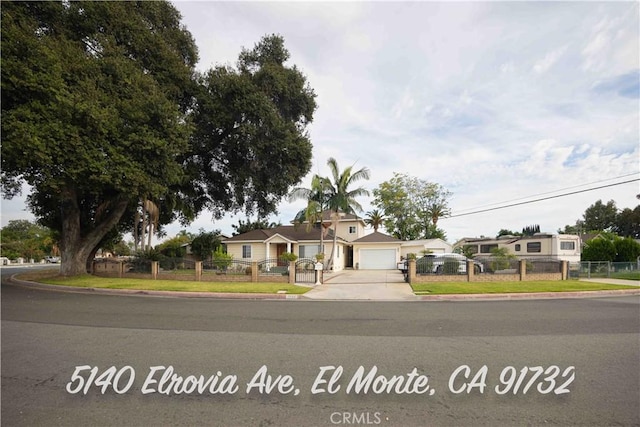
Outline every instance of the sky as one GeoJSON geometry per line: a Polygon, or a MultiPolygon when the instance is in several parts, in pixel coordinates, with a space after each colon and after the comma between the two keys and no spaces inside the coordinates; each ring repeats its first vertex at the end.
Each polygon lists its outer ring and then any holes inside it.
{"type": "MultiPolygon", "coordinates": [[[[340,167],[370,168],[371,179],[359,183],[371,191],[398,172],[440,184],[452,193],[449,204],[453,215],[438,222],[451,243],[463,237],[495,236],[501,228],[517,231],[528,225],[539,224],[542,232],[553,232],[581,218],[586,208],[598,200],[614,200],[619,209],[636,207],[640,190],[640,16],[639,2],[199,2],[173,1],[198,46],[201,72],[218,65],[234,65],[242,48],[250,49],[266,34],[281,34],[291,55],[288,65],[296,65],[306,76],[317,97],[318,108],[308,129],[313,145],[313,168],[300,185],[308,187],[312,174],[328,175],[327,159],[334,156],[340,167]],[[600,187],[606,188],[480,213],[476,211],[600,187]]],[[[204,212],[188,228],[175,223],[164,228],[170,238],[182,229],[191,231],[219,229],[230,236],[233,224],[247,217],[239,213],[214,222],[210,213],[204,212]]],[[[12,218],[34,218],[24,211],[24,198],[3,203],[2,226],[12,218]]],[[[271,220],[287,224],[306,203],[299,201],[292,203],[283,202],[271,220]]],[[[359,199],[365,213],[373,208],[373,197],[359,199]]]]}

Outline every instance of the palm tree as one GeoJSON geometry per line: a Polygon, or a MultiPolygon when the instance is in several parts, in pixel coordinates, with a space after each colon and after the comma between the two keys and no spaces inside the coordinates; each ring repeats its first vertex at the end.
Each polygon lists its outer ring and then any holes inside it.
{"type": "Polygon", "coordinates": [[[369,179],[370,175],[369,169],[365,167],[352,173],[353,165],[340,172],[337,162],[334,158],[329,158],[327,162],[331,172],[331,178],[323,178],[324,183],[322,186],[325,190],[327,207],[331,212],[334,233],[333,240],[333,245],[328,267],[330,270],[333,266],[337,242],[337,228],[340,216],[344,214],[352,214],[358,211],[362,211],[362,206],[356,201],[356,197],[369,195],[368,191],[362,187],[351,190],[350,189],[354,183],[362,179],[369,179]]]}
{"type": "Polygon", "coordinates": [[[384,219],[384,217],[382,213],[377,209],[374,210],[366,213],[367,217],[365,220],[365,224],[366,224],[373,227],[374,228],[374,232],[377,232],[379,227],[383,225],[384,219]]]}
{"type": "Polygon", "coordinates": [[[307,200],[307,206],[296,215],[294,222],[297,225],[306,222],[306,230],[309,231],[316,223],[320,222],[320,252],[324,252],[324,240],[329,224],[325,224],[323,220],[323,213],[326,207],[326,179],[317,175],[312,176],[311,188],[305,188],[299,187],[292,190],[289,195],[289,200],[302,199],[307,200]]]}

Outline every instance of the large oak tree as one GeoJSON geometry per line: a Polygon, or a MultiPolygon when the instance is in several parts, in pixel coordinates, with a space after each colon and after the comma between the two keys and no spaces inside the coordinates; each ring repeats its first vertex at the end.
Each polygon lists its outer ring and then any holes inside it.
{"type": "Polygon", "coordinates": [[[229,67],[215,69],[203,75],[196,74],[197,51],[193,38],[180,22],[180,14],[169,2],[2,2],[2,183],[5,196],[16,195],[24,182],[30,185],[29,206],[42,223],[59,231],[63,275],[82,274],[99,245],[110,234],[133,226],[133,214],[141,200],[153,200],[160,210],[162,224],[178,218],[186,222],[208,207],[218,216],[229,210],[245,209],[263,214],[274,210],[278,200],[309,171],[312,147],[304,129],[315,109],[315,96],[298,69],[284,66],[288,54],[279,36],[265,37],[254,49],[241,52],[237,71],[229,67]]]}

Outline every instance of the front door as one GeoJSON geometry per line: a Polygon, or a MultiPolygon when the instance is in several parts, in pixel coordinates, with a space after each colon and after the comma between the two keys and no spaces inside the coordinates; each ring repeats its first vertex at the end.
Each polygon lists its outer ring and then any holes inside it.
{"type": "Polygon", "coordinates": [[[281,260],[281,256],[286,252],[287,246],[285,243],[281,243],[277,244],[277,252],[278,266],[285,266],[289,263],[287,261],[281,260]]]}

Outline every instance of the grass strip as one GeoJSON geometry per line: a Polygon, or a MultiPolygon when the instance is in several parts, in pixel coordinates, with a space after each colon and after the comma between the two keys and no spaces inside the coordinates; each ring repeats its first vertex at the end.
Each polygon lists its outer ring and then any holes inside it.
{"type": "Polygon", "coordinates": [[[126,278],[108,278],[89,275],[76,276],[68,278],[56,275],[27,273],[19,275],[18,279],[29,280],[47,284],[91,288],[142,290],[195,292],[230,293],[257,293],[276,294],[280,291],[284,291],[288,294],[304,294],[312,288],[283,283],[263,282],[258,283],[248,282],[221,282],[169,280],[157,280],[126,278]]]}
{"type": "Polygon", "coordinates": [[[517,281],[495,282],[440,282],[413,284],[412,287],[415,294],[420,295],[463,294],[519,293],[554,292],[592,291],[607,290],[638,289],[634,286],[606,284],[569,280],[567,281],[539,281],[523,282],[517,281]]]}

